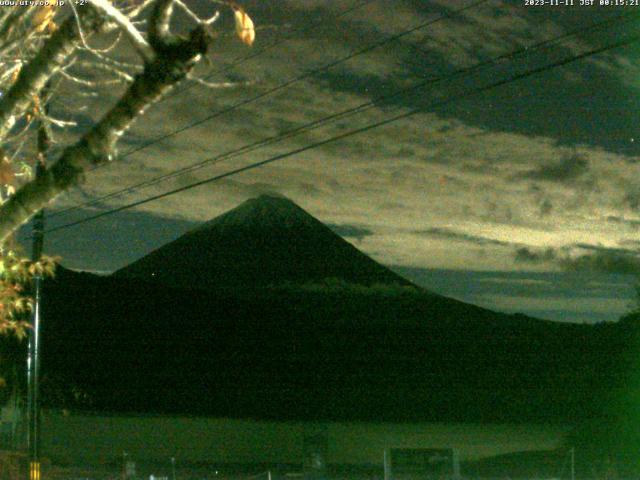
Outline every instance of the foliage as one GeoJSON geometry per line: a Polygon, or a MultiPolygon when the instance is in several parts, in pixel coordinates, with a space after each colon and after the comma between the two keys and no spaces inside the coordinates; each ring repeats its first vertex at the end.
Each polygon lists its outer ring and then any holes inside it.
{"type": "Polygon", "coordinates": [[[37,276],[53,276],[55,269],[55,258],[46,256],[42,257],[39,262],[33,262],[20,256],[17,249],[10,249],[0,253],[0,334],[12,333],[22,339],[26,334],[28,326],[27,316],[33,308],[33,298],[27,294],[32,281],[37,276]]]}

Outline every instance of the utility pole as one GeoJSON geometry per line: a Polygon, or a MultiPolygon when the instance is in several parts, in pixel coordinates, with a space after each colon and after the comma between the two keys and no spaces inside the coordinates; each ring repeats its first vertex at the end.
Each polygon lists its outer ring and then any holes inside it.
{"type": "MultiPolygon", "coordinates": [[[[40,480],[40,407],[39,398],[41,323],[41,304],[43,275],[37,271],[33,280],[33,310],[31,320],[31,329],[29,337],[27,363],[27,377],[28,383],[27,404],[28,426],[27,443],[29,458],[29,480],[40,480]]],[[[38,155],[35,172],[36,178],[44,174],[46,167],[46,156],[51,144],[51,139],[48,127],[41,119],[37,134],[37,151],[38,155]]],[[[44,231],[45,213],[43,208],[33,217],[32,232],[32,251],[31,260],[36,263],[41,259],[44,241],[44,231]]],[[[49,90],[48,85],[44,88],[40,98],[44,100],[44,114],[48,113],[48,106],[45,100],[49,90]]]]}

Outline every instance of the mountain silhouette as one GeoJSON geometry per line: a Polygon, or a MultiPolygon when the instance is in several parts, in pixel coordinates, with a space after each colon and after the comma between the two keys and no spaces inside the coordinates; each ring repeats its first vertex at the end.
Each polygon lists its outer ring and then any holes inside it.
{"type": "Polygon", "coordinates": [[[386,284],[391,285],[411,285],[409,281],[392,272],[365,255],[290,200],[281,196],[263,195],[246,201],[230,211],[210,221],[114,273],[114,278],[134,278],[168,285],[234,288],[245,288],[292,284],[305,284],[331,279],[362,285],[386,284]]]}
{"type": "Polygon", "coordinates": [[[625,384],[622,367],[631,334],[617,325],[586,325],[564,324],[492,311],[432,293],[415,286],[376,263],[288,199],[264,195],[244,203],[106,278],[61,268],[56,278],[46,282],[44,296],[43,348],[44,400],[50,405],[106,411],[148,412],[279,419],[405,421],[496,421],[569,422],[597,415],[606,393],[625,384]]]}

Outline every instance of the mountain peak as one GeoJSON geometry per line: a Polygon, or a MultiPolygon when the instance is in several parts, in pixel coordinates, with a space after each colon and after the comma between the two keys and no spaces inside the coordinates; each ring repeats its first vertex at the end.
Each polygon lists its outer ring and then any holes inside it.
{"type": "Polygon", "coordinates": [[[132,277],[161,283],[191,287],[195,284],[207,287],[232,288],[247,288],[291,284],[298,285],[321,282],[330,279],[366,285],[381,284],[409,285],[409,282],[376,262],[337,235],[322,223],[286,197],[270,194],[245,201],[237,207],[197,228],[115,273],[116,277],[132,277]]]}
{"type": "Polygon", "coordinates": [[[212,228],[237,227],[247,228],[252,226],[256,227],[260,225],[273,228],[290,228],[306,226],[318,221],[292,201],[282,195],[269,193],[261,195],[247,200],[237,207],[218,217],[202,225],[197,231],[206,230],[212,228]]]}
{"type": "Polygon", "coordinates": [[[286,203],[294,206],[298,206],[285,196],[277,192],[270,192],[268,193],[263,193],[257,197],[253,197],[245,202],[261,202],[286,203]]]}
{"type": "Polygon", "coordinates": [[[283,195],[278,193],[265,193],[255,197],[251,198],[240,204],[237,208],[243,207],[243,206],[255,208],[287,209],[303,210],[291,200],[283,195]]]}

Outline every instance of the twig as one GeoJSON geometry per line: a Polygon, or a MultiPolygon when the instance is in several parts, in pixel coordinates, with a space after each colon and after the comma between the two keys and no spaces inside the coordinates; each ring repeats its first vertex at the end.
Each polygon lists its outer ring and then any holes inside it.
{"type": "MultiPolygon", "coordinates": [[[[17,117],[21,116],[30,106],[33,98],[40,92],[52,75],[62,67],[74,50],[80,35],[80,31],[73,18],[69,18],[62,25],[45,43],[34,58],[22,68],[16,81],[5,95],[0,100],[0,140],[5,138],[17,117]]],[[[105,23],[101,16],[96,14],[92,8],[83,9],[86,26],[91,32],[101,30],[105,23]]]]}
{"type": "Polygon", "coordinates": [[[187,79],[194,82],[207,88],[214,89],[221,89],[241,87],[255,84],[255,81],[233,82],[208,82],[203,79],[196,76],[188,75],[187,79]]]}
{"type": "MultiPolygon", "coordinates": [[[[109,74],[119,78],[123,81],[127,83],[133,82],[134,78],[133,76],[121,69],[105,64],[94,64],[93,70],[97,69],[105,71],[109,74]]],[[[83,62],[79,65],[84,66],[87,62],[83,62]]]]}
{"type": "Polygon", "coordinates": [[[151,14],[148,36],[151,44],[155,50],[161,50],[166,47],[171,37],[170,28],[170,22],[174,4],[173,0],[158,0],[151,14]]]}
{"type": "Polygon", "coordinates": [[[116,23],[120,27],[134,47],[142,57],[145,62],[151,62],[153,59],[155,54],[153,50],[138,30],[125,15],[116,8],[107,0],[90,0],[94,6],[106,14],[108,18],[116,23]]]}
{"type": "Polygon", "coordinates": [[[134,8],[126,14],[130,18],[135,18],[147,8],[153,4],[155,0],[145,0],[142,4],[136,7],[132,7],[134,8]]]}
{"type": "MultiPolygon", "coordinates": [[[[145,110],[186,76],[206,53],[210,39],[204,27],[200,26],[193,31],[187,39],[166,39],[166,44],[161,36],[156,35],[156,43],[150,42],[154,48],[159,48],[153,61],[145,65],[144,71],[138,76],[120,99],[92,129],[88,132],[75,144],[65,149],[54,165],[43,174],[20,188],[0,209],[0,243],[4,242],[19,226],[28,220],[31,216],[72,186],[82,181],[85,173],[90,167],[111,161],[115,155],[115,144],[120,137],[145,110]]],[[[164,9],[169,5],[164,1],[164,9]]]]}

